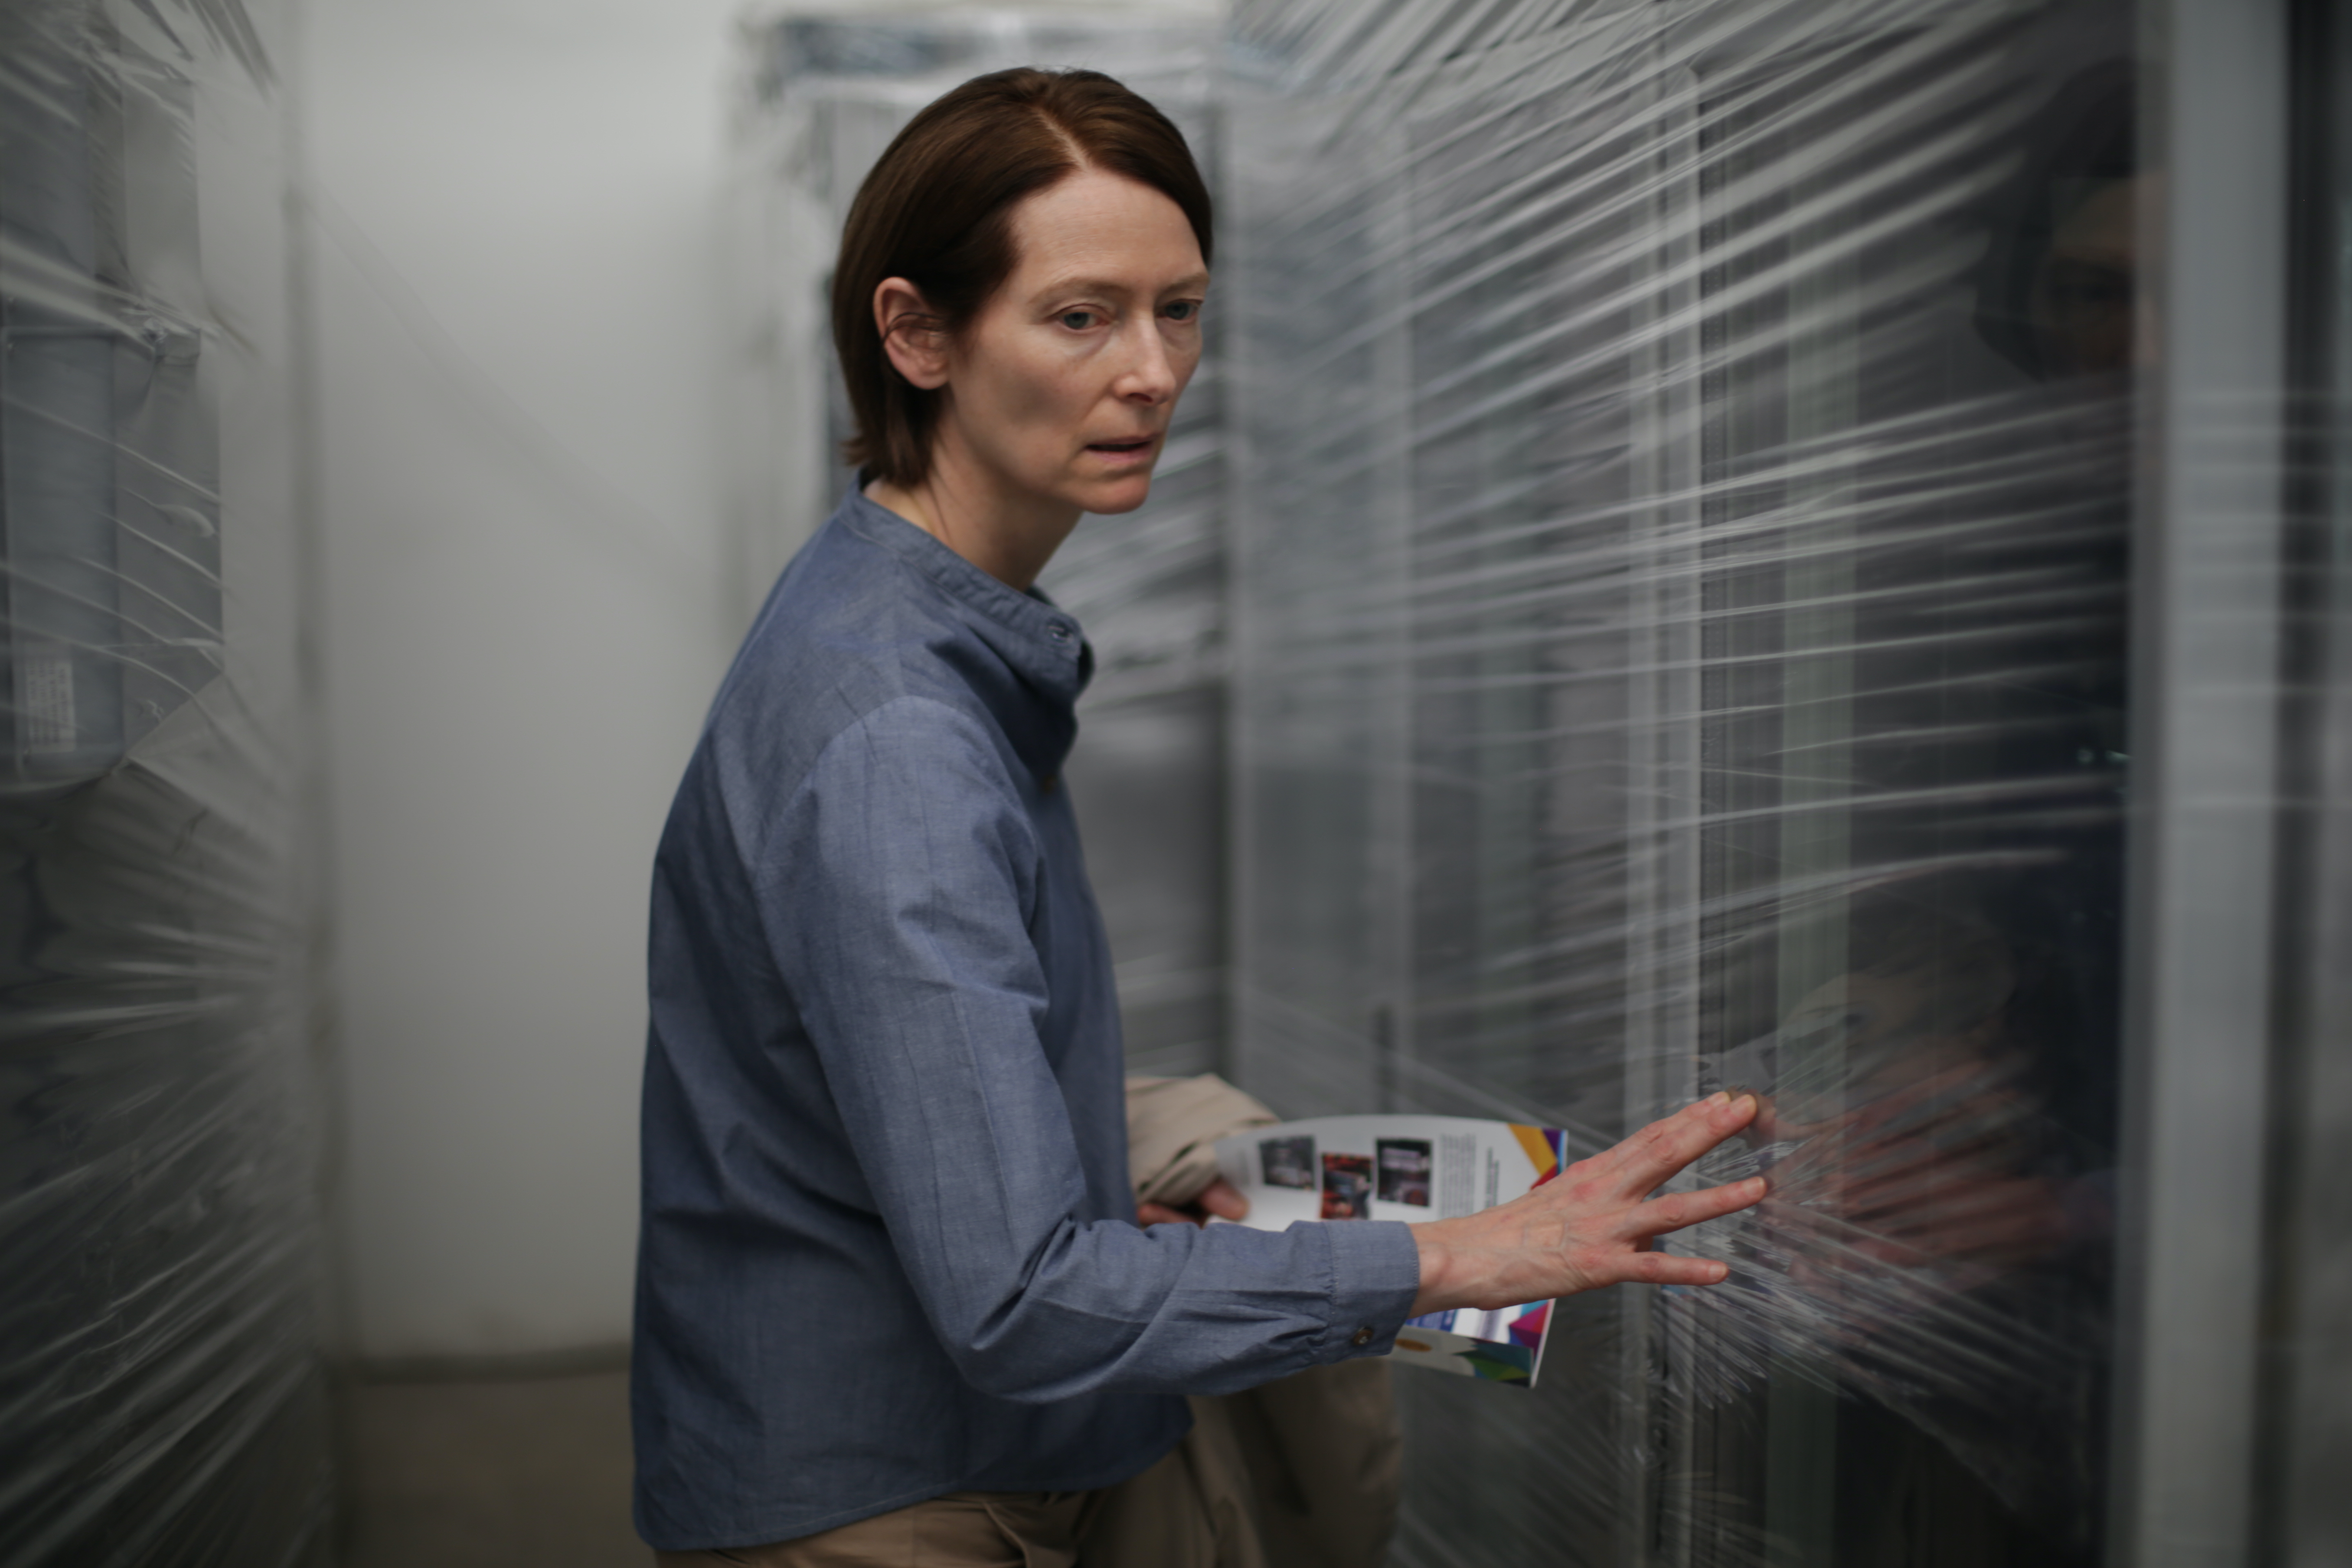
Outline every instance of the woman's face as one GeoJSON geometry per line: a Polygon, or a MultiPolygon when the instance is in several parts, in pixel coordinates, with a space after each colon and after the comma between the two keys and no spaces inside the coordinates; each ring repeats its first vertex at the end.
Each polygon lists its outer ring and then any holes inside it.
{"type": "Polygon", "coordinates": [[[1202,353],[1200,319],[1208,274],[1190,224],[1177,205],[1155,188],[1088,168],[1022,202],[1011,225],[1017,261],[1009,278],[961,337],[944,349],[944,397],[935,457],[941,479],[982,484],[1011,506],[1119,514],[1142,504],[1177,402],[1202,353]]]}

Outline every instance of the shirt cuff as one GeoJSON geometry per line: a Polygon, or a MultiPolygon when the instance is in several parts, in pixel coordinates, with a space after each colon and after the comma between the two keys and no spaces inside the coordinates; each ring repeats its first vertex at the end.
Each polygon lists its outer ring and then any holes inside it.
{"type": "Polygon", "coordinates": [[[1420,1289],[1420,1256],[1409,1225],[1401,1221],[1322,1221],[1330,1247],[1330,1316],[1320,1359],[1334,1361],[1388,1354],[1420,1289]]]}

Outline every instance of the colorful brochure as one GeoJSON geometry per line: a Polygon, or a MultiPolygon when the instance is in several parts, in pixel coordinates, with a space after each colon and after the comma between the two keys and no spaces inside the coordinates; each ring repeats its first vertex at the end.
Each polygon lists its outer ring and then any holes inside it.
{"type": "MultiPolygon", "coordinates": [[[[1276,1231],[1300,1220],[1391,1219],[1414,1223],[1465,1215],[1521,1195],[1558,1175],[1565,1162],[1565,1138],[1559,1130],[1464,1118],[1406,1115],[1368,1115],[1316,1119],[1253,1129],[1217,1144],[1220,1173],[1250,1201],[1249,1226],[1276,1231]]],[[[1534,1384],[1550,1320],[1550,1301],[1492,1310],[1461,1309],[1415,1317],[1398,1333],[1394,1356],[1402,1363],[1528,1386],[1534,1384]]]]}

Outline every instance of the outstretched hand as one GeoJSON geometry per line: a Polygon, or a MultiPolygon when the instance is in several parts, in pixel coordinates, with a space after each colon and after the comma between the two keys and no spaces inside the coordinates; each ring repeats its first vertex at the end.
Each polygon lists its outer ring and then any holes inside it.
{"type": "Polygon", "coordinates": [[[1718,1094],[1651,1125],[1601,1153],[1567,1167],[1558,1177],[1519,1198],[1468,1216],[1418,1225],[1412,1229],[1420,1251],[1421,1284],[1412,1315],[1458,1308],[1500,1309],[1625,1282],[1706,1285],[1721,1282],[1728,1269],[1719,1261],[1667,1255],[1649,1249],[1654,1237],[1748,1207],[1764,1196],[1767,1184],[1759,1177],[1696,1193],[1650,1195],[1696,1159],[1748,1126],[1759,1110],[1754,1097],[1718,1094]]]}

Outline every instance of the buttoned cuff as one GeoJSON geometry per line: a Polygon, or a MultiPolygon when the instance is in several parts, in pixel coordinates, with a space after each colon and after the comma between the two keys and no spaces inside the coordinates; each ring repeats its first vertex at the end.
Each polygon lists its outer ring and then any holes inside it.
{"type": "Polygon", "coordinates": [[[1322,1221],[1330,1246],[1331,1314],[1318,1360],[1334,1361],[1388,1354],[1418,1292],[1420,1282],[1419,1253],[1409,1225],[1400,1221],[1322,1221]]]}

